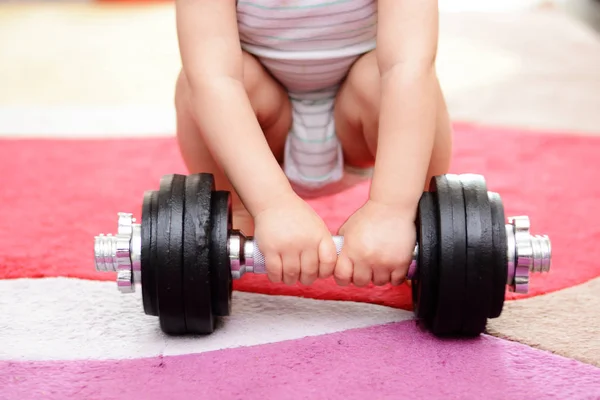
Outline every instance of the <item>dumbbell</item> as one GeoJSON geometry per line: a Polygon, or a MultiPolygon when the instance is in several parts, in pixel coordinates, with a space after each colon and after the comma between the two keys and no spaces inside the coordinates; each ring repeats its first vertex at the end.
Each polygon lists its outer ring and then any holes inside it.
{"type": "MultiPolygon", "coordinates": [[[[159,191],[145,191],[139,225],[130,213],[118,213],[118,229],[116,234],[95,236],[94,250],[96,271],[117,272],[117,287],[123,293],[134,293],[136,284],[141,283],[143,306],[145,314],[159,317],[161,330],[168,334],[209,334],[214,331],[216,318],[231,315],[232,281],[248,273],[265,273],[264,257],[253,238],[232,227],[231,193],[224,191],[216,191],[212,174],[202,173],[187,176],[175,174],[161,177],[159,191]]],[[[437,336],[476,336],[484,332],[488,319],[500,316],[504,304],[506,285],[512,292],[527,293],[530,273],[548,272],[551,265],[551,242],[546,235],[531,235],[529,217],[521,216],[505,219],[503,203],[498,193],[488,191],[484,177],[474,174],[446,174],[432,178],[429,189],[420,197],[415,225],[417,240],[407,277],[411,282],[413,306],[416,319],[437,336]]],[[[343,237],[335,235],[334,240],[338,254],[343,246],[343,237]]]]}

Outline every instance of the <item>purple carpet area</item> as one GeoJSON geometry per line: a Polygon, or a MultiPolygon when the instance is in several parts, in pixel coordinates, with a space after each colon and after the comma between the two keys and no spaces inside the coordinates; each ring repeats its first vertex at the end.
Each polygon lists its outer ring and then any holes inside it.
{"type": "Polygon", "coordinates": [[[419,329],[413,321],[402,322],[271,344],[178,356],[108,361],[0,361],[0,394],[3,399],[142,399],[146,400],[161,399],[371,399],[374,394],[377,399],[537,399],[600,399],[600,369],[519,344],[488,336],[465,340],[440,340],[419,329]]]}

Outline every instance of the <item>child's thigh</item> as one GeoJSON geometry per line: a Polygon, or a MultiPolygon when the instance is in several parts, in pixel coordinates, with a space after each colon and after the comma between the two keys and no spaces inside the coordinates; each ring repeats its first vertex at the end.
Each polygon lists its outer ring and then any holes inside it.
{"type": "MultiPolygon", "coordinates": [[[[292,114],[290,102],[286,91],[267,71],[255,57],[244,51],[243,56],[243,82],[246,93],[272,151],[278,160],[282,159],[285,140],[291,125],[292,114]]],[[[181,126],[195,125],[190,108],[190,90],[186,76],[182,69],[177,81],[175,96],[175,103],[179,121],[181,126]],[[184,122],[189,120],[189,124],[184,122]]],[[[196,129],[180,129],[178,133],[183,136],[196,129]]]]}
{"type": "Polygon", "coordinates": [[[266,138],[276,158],[281,162],[283,158],[283,153],[285,145],[285,141],[292,124],[292,109],[289,97],[287,91],[267,70],[254,56],[244,51],[244,86],[255,114],[266,138]]]}
{"type": "MultiPolygon", "coordinates": [[[[380,109],[381,81],[376,54],[376,49],[362,56],[354,63],[341,87],[336,99],[335,117],[336,123],[336,132],[344,151],[345,160],[350,166],[365,167],[373,164],[377,148],[380,109]]],[[[435,139],[429,167],[429,176],[447,173],[449,167],[452,149],[452,130],[445,99],[442,92],[439,81],[436,76],[436,95],[437,106],[435,139]]]]}
{"type": "Polygon", "coordinates": [[[335,114],[336,134],[342,146],[346,163],[351,166],[364,168],[372,166],[374,162],[374,156],[376,152],[380,93],[380,84],[379,71],[375,51],[374,50],[360,57],[352,66],[337,95],[335,106],[335,114]]]}

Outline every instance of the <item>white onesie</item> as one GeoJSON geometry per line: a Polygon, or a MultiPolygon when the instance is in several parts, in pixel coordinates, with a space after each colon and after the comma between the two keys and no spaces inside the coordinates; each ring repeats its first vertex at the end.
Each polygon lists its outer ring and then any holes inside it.
{"type": "Polygon", "coordinates": [[[377,24],[377,0],[238,0],[237,5],[237,19],[242,48],[249,53],[255,55],[262,64],[287,90],[291,99],[293,122],[286,141],[284,160],[284,171],[297,192],[305,196],[325,194],[351,182],[344,164],[342,150],[336,135],[333,112],[335,97],[339,87],[352,65],[359,56],[375,48],[377,24]]]}

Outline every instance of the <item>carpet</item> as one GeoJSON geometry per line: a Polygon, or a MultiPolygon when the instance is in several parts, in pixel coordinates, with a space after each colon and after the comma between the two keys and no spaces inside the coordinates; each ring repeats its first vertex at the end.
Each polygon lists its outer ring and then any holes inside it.
{"type": "MultiPolygon", "coordinates": [[[[600,218],[597,210],[600,139],[549,132],[535,132],[456,123],[453,173],[473,172],[485,175],[489,189],[501,194],[507,215],[529,214],[534,232],[548,234],[553,244],[553,266],[550,274],[533,276],[528,295],[509,294],[502,317],[491,322],[488,333],[472,340],[440,340],[419,329],[412,318],[409,287],[338,287],[330,279],[308,287],[270,284],[264,276],[246,276],[235,284],[233,312],[210,337],[172,338],[161,334],[156,319],[142,314],[140,293],[124,297],[117,292],[113,275],[95,273],[92,258],[93,235],[114,231],[117,211],[131,211],[139,218],[143,191],[156,188],[162,174],[185,173],[174,138],[105,139],[101,140],[9,139],[0,140],[0,222],[0,375],[0,397],[5,398],[212,398],[376,398],[380,399],[417,398],[482,398],[502,399],[517,394],[536,399],[600,399],[600,323],[597,312],[598,299],[600,218]]],[[[364,200],[369,186],[364,184],[341,194],[309,202],[334,232],[364,200]]]]}

